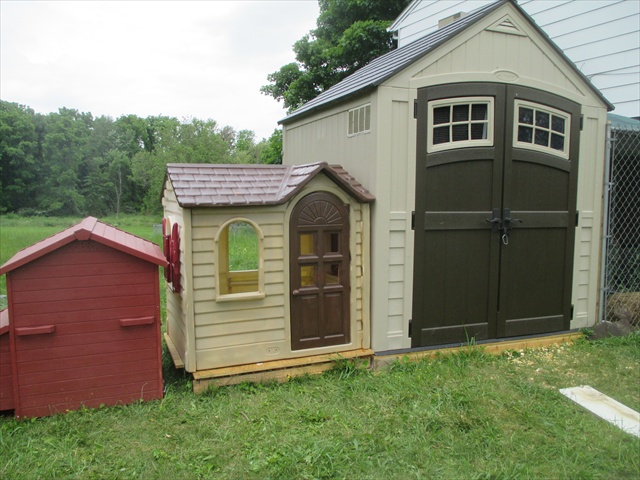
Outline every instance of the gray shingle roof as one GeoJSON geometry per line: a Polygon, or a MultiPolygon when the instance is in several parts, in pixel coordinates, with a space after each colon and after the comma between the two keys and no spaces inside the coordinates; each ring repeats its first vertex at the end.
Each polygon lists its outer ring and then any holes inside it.
{"type": "Polygon", "coordinates": [[[592,89],[597,96],[602,100],[609,110],[613,110],[613,105],[593,86],[589,80],[535,22],[514,0],[497,0],[496,2],[477,9],[468,15],[413,42],[377,58],[337,84],[325,91],[278,122],[285,125],[298,118],[340,102],[373,89],[422,58],[436,48],[505,4],[510,3],[544,36],[552,47],[564,58],[566,62],[592,89]]]}
{"type": "Polygon", "coordinates": [[[273,205],[285,203],[303,188],[313,177],[322,172],[351,195],[363,203],[373,202],[375,197],[339,165],[330,165],[325,162],[296,166],[274,165],[231,165],[209,164],[167,164],[167,175],[174,189],[179,205],[185,208],[202,207],[273,205]]]}

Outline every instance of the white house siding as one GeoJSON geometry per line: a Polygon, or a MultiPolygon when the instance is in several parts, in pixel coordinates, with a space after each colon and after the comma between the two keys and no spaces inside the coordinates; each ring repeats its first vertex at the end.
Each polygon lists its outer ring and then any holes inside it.
{"type": "MultiPolygon", "coordinates": [[[[616,108],[615,114],[632,117],[640,116],[640,0],[521,0],[519,4],[564,52],[616,108]]],[[[398,34],[398,45],[403,46],[437,29],[438,21],[459,12],[469,12],[494,2],[490,0],[417,0],[412,2],[390,28],[398,34]]]]}

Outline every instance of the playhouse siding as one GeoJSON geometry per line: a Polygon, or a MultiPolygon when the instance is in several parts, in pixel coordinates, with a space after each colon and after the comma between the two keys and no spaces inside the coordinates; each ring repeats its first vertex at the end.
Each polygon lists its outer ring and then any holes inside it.
{"type": "MultiPolygon", "coordinates": [[[[165,212],[165,218],[169,219],[172,225],[177,222],[180,226],[180,248],[181,274],[181,293],[174,293],[170,287],[166,287],[166,326],[167,332],[183,362],[187,371],[191,371],[190,366],[193,362],[193,357],[190,353],[189,343],[187,308],[192,285],[188,280],[184,263],[187,258],[184,250],[186,245],[192,244],[189,229],[185,228],[185,221],[190,220],[186,216],[190,216],[190,211],[182,209],[178,203],[171,182],[167,179],[165,183],[165,192],[162,200],[165,212]]],[[[197,243],[193,246],[197,248],[197,243]]]]}
{"type": "Polygon", "coordinates": [[[377,352],[411,347],[408,329],[411,314],[413,279],[413,232],[411,228],[411,213],[415,205],[416,122],[413,116],[413,104],[419,88],[442,84],[466,82],[514,83],[554,93],[581,104],[585,127],[581,135],[578,206],[580,217],[576,235],[573,289],[575,312],[571,327],[578,328],[593,325],[596,320],[596,309],[602,185],[606,108],[584,80],[567,66],[564,59],[551,47],[546,44],[542,36],[525,22],[509,3],[499,8],[383,83],[370,93],[372,108],[372,129],[366,141],[375,147],[373,152],[348,154],[338,148],[348,141],[345,119],[354,102],[348,101],[328,109],[285,122],[284,134],[285,142],[283,163],[293,165],[305,162],[301,147],[295,148],[302,138],[311,139],[316,135],[315,128],[322,122],[336,122],[335,128],[324,125],[322,131],[333,132],[336,138],[322,137],[325,152],[329,147],[337,162],[360,178],[364,186],[377,196],[372,210],[372,236],[374,249],[372,256],[372,348],[377,352]],[[507,12],[516,21],[524,35],[513,35],[484,30],[503,18],[507,12]],[[363,176],[358,172],[371,170],[363,176]]]}
{"type": "MultiPolygon", "coordinates": [[[[183,231],[182,240],[190,245],[184,249],[191,251],[191,267],[186,282],[191,288],[182,287],[182,302],[167,303],[167,314],[171,340],[183,350],[182,337],[173,338],[174,332],[189,328],[187,323],[177,319],[185,318],[185,311],[193,311],[194,361],[185,366],[187,371],[198,371],[229,366],[352,350],[369,347],[369,301],[365,291],[369,278],[363,261],[368,252],[368,235],[363,232],[363,224],[369,220],[369,205],[360,203],[347,195],[332,181],[321,175],[316,177],[286,204],[270,206],[197,208],[183,209],[181,214],[190,216],[190,233],[183,231]],[[329,191],[349,204],[351,231],[350,247],[352,258],[350,273],[351,289],[351,342],[346,345],[291,351],[289,305],[289,214],[299,199],[315,191],[329,191]],[[262,234],[262,266],[264,270],[264,298],[218,300],[216,289],[216,261],[215,242],[225,222],[234,219],[248,219],[259,227],[262,234]]],[[[175,197],[172,190],[165,190],[165,208],[172,209],[175,197]]]]}
{"type": "MultiPolygon", "coordinates": [[[[617,114],[633,117],[640,115],[640,85],[637,72],[640,49],[640,2],[635,0],[615,1],[576,0],[560,1],[520,0],[520,5],[595,85],[609,101],[615,105],[617,114]]],[[[403,46],[437,29],[438,21],[461,11],[469,12],[493,2],[489,0],[436,0],[423,0],[410,5],[390,28],[398,33],[398,46],[403,46]]]]}
{"type": "Polygon", "coordinates": [[[14,348],[13,362],[17,375],[14,379],[17,416],[43,416],[85,406],[93,407],[161,398],[163,389],[161,365],[158,269],[156,265],[92,241],[75,241],[8,273],[9,307],[14,348]],[[144,318],[145,325],[123,326],[129,320],[135,322],[144,318]],[[32,334],[37,327],[52,333],[32,334]]]}
{"type": "MultiPolygon", "coordinates": [[[[335,184],[327,179],[313,179],[314,187],[303,190],[290,204],[262,208],[249,212],[247,208],[203,209],[192,209],[193,293],[193,310],[195,314],[196,360],[197,370],[311,355],[308,350],[292,352],[290,348],[288,276],[289,269],[288,246],[288,205],[294,205],[299,198],[319,189],[318,184],[325,183],[325,189],[338,194],[335,184]],[[224,222],[237,218],[246,218],[258,224],[263,235],[264,287],[265,295],[264,299],[221,301],[215,301],[215,254],[213,250],[214,240],[224,222]]],[[[364,272],[362,262],[362,205],[351,201],[352,245],[352,315],[356,326],[352,336],[352,341],[349,345],[314,350],[314,354],[368,347],[364,340],[362,288],[364,272]]]]}

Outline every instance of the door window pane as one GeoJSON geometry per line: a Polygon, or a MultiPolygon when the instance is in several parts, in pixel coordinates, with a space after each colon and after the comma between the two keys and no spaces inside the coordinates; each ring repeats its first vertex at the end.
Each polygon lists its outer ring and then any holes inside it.
{"type": "Polygon", "coordinates": [[[315,285],[315,265],[306,265],[300,267],[301,281],[301,287],[310,287],[315,285]]]}
{"type": "Polygon", "coordinates": [[[340,232],[327,232],[325,235],[325,253],[340,253],[340,232]]]}
{"type": "Polygon", "coordinates": [[[300,255],[311,255],[316,253],[315,244],[315,235],[310,233],[300,234],[300,255]]]}
{"type": "Polygon", "coordinates": [[[570,121],[570,115],[549,107],[519,100],[515,100],[515,107],[517,114],[514,127],[517,133],[514,137],[514,147],[531,149],[560,156],[569,159],[569,143],[568,139],[569,133],[565,128],[570,121]]]}
{"type": "Polygon", "coordinates": [[[460,148],[478,146],[493,146],[493,97],[468,97],[462,98],[436,100],[429,103],[429,114],[428,123],[430,127],[428,133],[427,151],[432,152],[455,148],[460,148]]]}
{"type": "Polygon", "coordinates": [[[339,284],[340,272],[340,263],[332,263],[330,264],[325,264],[325,279],[324,285],[335,285],[339,284]]]}

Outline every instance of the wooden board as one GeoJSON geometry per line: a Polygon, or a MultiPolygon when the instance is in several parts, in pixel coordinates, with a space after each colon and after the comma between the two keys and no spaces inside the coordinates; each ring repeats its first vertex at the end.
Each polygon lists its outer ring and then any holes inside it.
{"type": "Polygon", "coordinates": [[[172,359],[174,366],[179,369],[183,369],[185,365],[184,362],[179,354],[177,349],[168,334],[169,333],[164,333],[164,339],[172,359]]]}
{"type": "Polygon", "coordinates": [[[308,374],[319,374],[333,368],[336,360],[357,358],[368,359],[373,358],[374,350],[366,349],[358,349],[351,351],[267,362],[228,367],[194,372],[193,391],[198,394],[203,391],[210,385],[231,385],[246,382],[255,382],[274,381],[283,382],[293,377],[308,374]]]}

